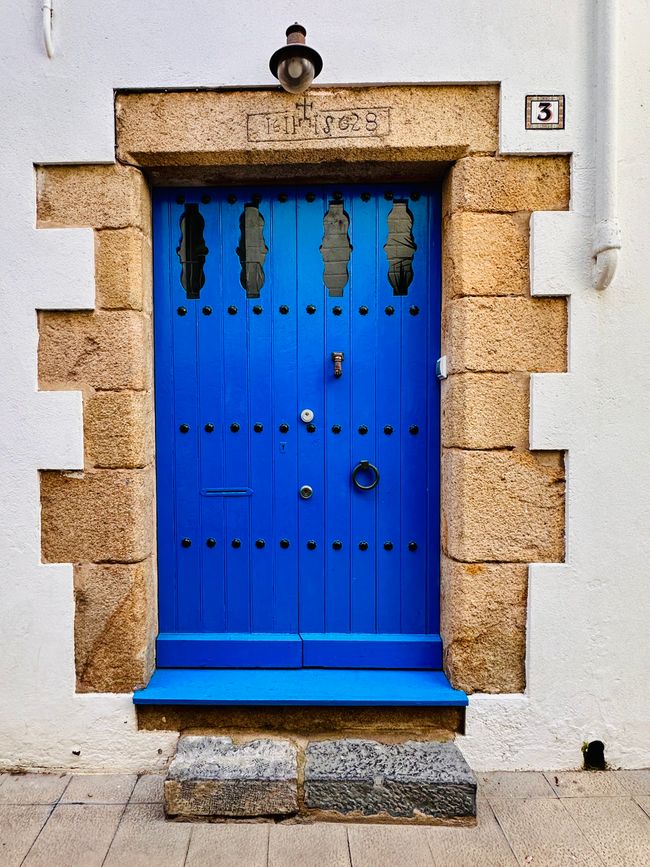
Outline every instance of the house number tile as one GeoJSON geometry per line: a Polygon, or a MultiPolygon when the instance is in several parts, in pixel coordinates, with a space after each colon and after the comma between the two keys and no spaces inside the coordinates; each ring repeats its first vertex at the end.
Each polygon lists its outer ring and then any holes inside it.
{"type": "Polygon", "coordinates": [[[565,95],[526,95],[525,127],[527,130],[542,129],[565,129],[565,95]]]}
{"type": "Polygon", "coordinates": [[[315,108],[313,102],[306,97],[295,103],[294,109],[281,112],[255,113],[247,115],[247,140],[251,142],[276,141],[302,141],[338,138],[379,137],[386,136],[390,131],[390,107],[357,107],[341,109],[315,108]]]}

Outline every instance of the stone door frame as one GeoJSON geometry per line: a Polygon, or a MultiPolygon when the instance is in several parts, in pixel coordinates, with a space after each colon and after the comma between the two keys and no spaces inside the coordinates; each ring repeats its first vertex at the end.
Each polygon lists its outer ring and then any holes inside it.
{"type": "Polygon", "coordinates": [[[40,311],[39,316],[39,388],[83,391],[85,463],[83,472],[42,472],[42,559],[74,563],[76,688],[82,692],[128,692],[146,684],[154,665],[156,602],[151,235],[149,184],[219,184],[240,182],[433,180],[443,177],[443,346],[451,373],[442,386],[441,621],[446,670],[454,686],[470,692],[519,692],[524,689],[527,565],[564,559],[564,464],[562,452],[533,452],[528,448],[529,373],[566,371],[567,319],[565,298],[531,298],[529,286],[529,219],[532,211],[569,208],[569,162],[565,156],[511,157],[498,154],[498,87],[466,85],[312,89],[305,101],[276,90],[126,93],[116,94],[116,164],[38,167],[38,227],[92,227],[95,231],[96,307],[94,311],[40,311]]]}

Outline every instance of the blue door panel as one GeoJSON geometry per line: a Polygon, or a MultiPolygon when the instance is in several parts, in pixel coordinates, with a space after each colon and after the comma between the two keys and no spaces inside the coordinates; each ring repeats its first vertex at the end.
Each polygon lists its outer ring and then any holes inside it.
{"type": "Polygon", "coordinates": [[[436,669],[442,667],[442,647],[439,635],[417,634],[402,634],[392,635],[380,634],[346,633],[340,634],[332,633],[314,634],[302,633],[303,649],[303,663],[304,667],[379,669],[436,669]]]}
{"type": "Polygon", "coordinates": [[[301,636],[294,634],[270,633],[205,633],[160,633],[157,640],[157,663],[159,667],[218,668],[290,668],[301,667],[303,651],[301,636]]]}
{"type": "Polygon", "coordinates": [[[430,469],[427,465],[427,448],[429,416],[426,397],[431,381],[429,369],[435,348],[428,346],[427,310],[429,303],[430,245],[427,241],[428,213],[428,198],[420,198],[416,201],[409,201],[409,208],[413,215],[413,233],[416,249],[412,281],[407,296],[394,299],[403,302],[401,313],[401,352],[399,389],[401,397],[401,415],[404,423],[401,427],[401,447],[398,459],[400,476],[401,514],[402,537],[400,547],[401,604],[399,632],[427,632],[426,611],[427,491],[421,480],[428,477],[430,469]]]}
{"type": "MultiPolygon", "coordinates": [[[[351,383],[351,406],[350,429],[347,441],[349,467],[354,467],[359,460],[367,460],[377,464],[377,433],[375,429],[362,436],[358,432],[359,425],[369,422],[365,410],[374,412],[377,390],[376,338],[378,318],[377,292],[379,280],[376,264],[376,251],[379,239],[376,205],[373,200],[366,201],[355,195],[351,203],[351,224],[350,229],[352,248],[350,275],[350,316],[351,324],[350,353],[345,370],[349,374],[351,383]],[[363,396],[364,406],[359,405],[363,396]]],[[[377,631],[377,567],[378,563],[377,528],[377,506],[378,490],[362,493],[352,487],[350,525],[354,531],[351,535],[351,633],[370,633],[377,631]]],[[[382,468],[382,488],[386,477],[386,468],[382,468]]]]}
{"type": "Polygon", "coordinates": [[[434,373],[440,332],[440,203],[438,191],[406,185],[354,187],[158,189],[154,197],[154,288],[159,594],[158,665],[164,667],[269,668],[440,668],[439,611],[439,392],[434,373]],[[332,249],[332,235],[326,236],[326,216],[342,237],[332,268],[346,284],[331,291],[325,283],[323,250],[332,249]],[[362,460],[378,466],[381,480],[373,490],[359,490],[352,482],[352,470],[362,460]],[[182,257],[186,271],[204,274],[191,293],[180,279],[182,257]],[[187,212],[199,210],[202,236],[187,234],[187,212]],[[343,353],[342,376],[334,376],[333,352],[343,353]],[[301,421],[301,410],[312,410],[312,422],[301,421]],[[313,490],[307,499],[298,494],[304,484],[313,490]]]}
{"type": "Polygon", "coordinates": [[[275,628],[281,632],[298,633],[298,563],[299,559],[297,494],[299,483],[297,455],[299,430],[296,415],[298,400],[298,368],[296,354],[297,290],[297,251],[295,243],[286,245],[285,238],[295,238],[296,226],[296,195],[289,193],[286,202],[281,202],[274,195],[272,207],[272,224],[269,229],[270,249],[267,271],[273,287],[273,297],[264,301],[266,308],[272,312],[273,351],[270,365],[272,372],[272,402],[269,434],[272,452],[273,484],[272,499],[264,506],[272,511],[274,524],[274,536],[270,543],[273,551],[274,569],[273,575],[275,628]],[[282,250],[282,255],[275,255],[275,249],[282,250]],[[283,424],[288,430],[279,430],[283,424]]]}

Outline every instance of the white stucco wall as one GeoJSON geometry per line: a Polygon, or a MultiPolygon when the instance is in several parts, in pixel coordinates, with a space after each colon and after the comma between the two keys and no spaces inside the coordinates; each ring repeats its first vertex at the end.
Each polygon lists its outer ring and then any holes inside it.
{"type": "Polygon", "coordinates": [[[483,0],[414,2],[241,0],[237,3],[112,0],[108,3],[54,0],[55,59],[48,60],[41,45],[41,0],[4,4],[0,37],[1,196],[0,439],[0,586],[0,766],[151,768],[165,761],[175,742],[171,734],[137,732],[130,696],[74,694],[72,566],[40,564],[38,470],[82,467],[81,399],[78,393],[37,393],[35,309],[87,308],[93,305],[93,247],[91,230],[35,230],[34,163],[111,162],[114,154],[113,90],[122,89],[269,85],[268,57],[283,41],[285,26],[299,18],[324,58],[323,84],[501,82],[502,151],[527,153],[572,152],[573,158],[572,212],[536,215],[533,234],[534,292],[570,295],[570,373],[536,375],[532,395],[531,443],[534,448],[568,448],[567,563],[531,566],[528,643],[528,688],[525,696],[473,696],[461,746],[475,769],[577,767],[583,740],[601,738],[614,765],[650,766],[650,459],[650,285],[648,230],[650,132],[643,104],[650,92],[650,6],[647,0],[625,0],[621,24],[620,212],[624,243],[617,283],[600,296],[589,285],[594,183],[594,0],[483,0]],[[525,93],[566,93],[568,118],[566,131],[524,131],[523,109],[525,93]]]}

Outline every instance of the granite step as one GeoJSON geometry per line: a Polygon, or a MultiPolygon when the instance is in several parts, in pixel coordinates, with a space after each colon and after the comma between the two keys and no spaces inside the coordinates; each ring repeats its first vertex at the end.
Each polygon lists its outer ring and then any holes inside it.
{"type": "Polygon", "coordinates": [[[305,820],[375,820],[403,822],[472,822],[476,815],[476,780],[454,742],[417,741],[389,744],[363,739],[347,739],[312,741],[303,746],[280,738],[264,738],[238,743],[227,737],[205,736],[185,736],[180,738],[177,752],[165,780],[165,810],[169,817],[189,819],[269,818],[277,821],[297,816],[305,820]],[[305,769],[299,776],[298,767],[305,769]]]}
{"type": "Polygon", "coordinates": [[[298,811],[297,785],[297,751],[289,741],[277,739],[259,739],[236,745],[229,737],[201,736],[184,736],[179,739],[176,755],[171,764],[164,783],[165,812],[169,817],[198,818],[272,817],[292,815],[298,811]]]}
{"type": "Polygon", "coordinates": [[[321,818],[327,818],[326,813],[356,819],[370,817],[448,821],[474,819],[476,815],[476,780],[457,746],[453,742],[411,741],[395,744],[385,744],[367,740],[335,740],[310,743],[306,748],[304,779],[304,802],[307,809],[321,812],[321,818]]]}

